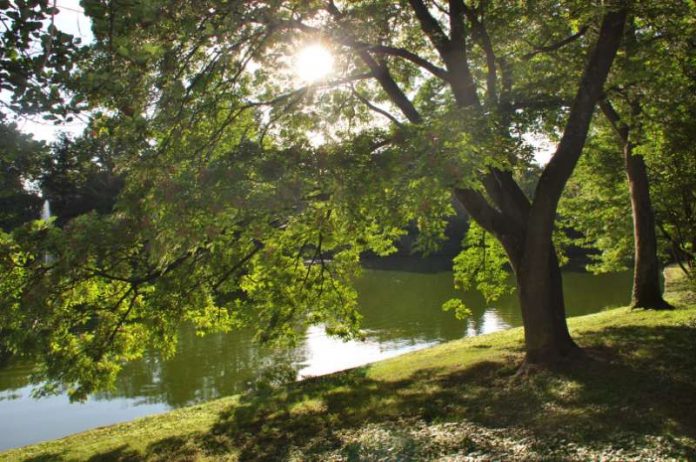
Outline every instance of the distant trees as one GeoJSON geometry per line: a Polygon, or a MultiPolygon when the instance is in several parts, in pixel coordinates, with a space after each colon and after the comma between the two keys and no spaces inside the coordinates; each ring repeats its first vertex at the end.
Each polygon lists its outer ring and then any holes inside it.
{"type": "Polygon", "coordinates": [[[123,185],[122,178],[115,173],[115,160],[105,141],[87,135],[73,141],[64,136],[54,143],[51,150],[51,155],[46,157],[39,182],[43,197],[50,202],[52,212],[56,217],[58,226],[62,226],[75,217],[93,211],[100,213],[110,213],[115,205],[116,198],[123,185]]]}
{"type": "Polygon", "coordinates": [[[47,154],[48,150],[44,144],[33,140],[31,136],[21,133],[14,124],[0,123],[0,176],[0,228],[7,232],[22,224],[39,217],[43,201],[40,196],[37,183],[41,172],[41,166],[47,154]]]}

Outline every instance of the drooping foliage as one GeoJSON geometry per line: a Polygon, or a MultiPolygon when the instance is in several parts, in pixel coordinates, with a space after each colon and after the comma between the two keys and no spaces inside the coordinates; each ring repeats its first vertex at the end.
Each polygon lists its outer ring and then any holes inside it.
{"type": "MultiPolygon", "coordinates": [[[[584,2],[450,3],[410,1],[320,2],[268,1],[141,2],[119,5],[95,0],[82,2],[97,38],[89,50],[90,64],[80,71],[81,90],[95,109],[90,129],[105,144],[74,152],[117,152],[112,170],[124,183],[110,213],[83,213],[58,227],[48,223],[26,225],[2,242],[8,270],[18,282],[11,307],[2,325],[8,329],[6,349],[38,359],[42,367],[36,377],[46,380],[45,392],[65,384],[76,399],[109,384],[123,361],[139,356],[150,345],[172,353],[179,324],[189,321],[201,332],[253,326],[262,340],[296,340],[304,325],[319,324],[344,337],[361,336],[353,281],[360,272],[359,257],[366,250],[385,256],[410,222],[421,231],[418,249],[430,252],[442,238],[453,195],[470,199],[467,208],[485,230],[502,242],[516,269],[528,264],[523,257],[528,224],[555,213],[554,202],[530,202],[560,194],[553,176],[536,184],[537,197],[527,197],[514,178],[527,178],[534,148],[522,136],[532,130],[557,129],[570,122],[582,133],[618,46],[625,14],[623,2],[606,6],[584,2]],[[337,71],[326,80],[310,84],[293,78],[290,56],[305,44],[320,42],[334,51],[337,71]],[[457,49],[451,60],[446,47],[457,49]],[[569,104],[577,91],[579,104],[569,104]],[[609,43],[608,51],[595,43],[609,43]]],[[[583,140],[565,141],[555,164],[571,170],[583,140]]],[[[502,277],[501,246],[486,243],[487,261],[494,256],[494,281],[502,277]]],[[[538,245],[558,267],[550,239],[552,228],[542,224],[549,238],[538,245]]],[[[497,289],[484,280],[476,282],[493,296],[497,289]]],[[[462,264],[479,256],[466,254],[458,259],[462,264]]]]}

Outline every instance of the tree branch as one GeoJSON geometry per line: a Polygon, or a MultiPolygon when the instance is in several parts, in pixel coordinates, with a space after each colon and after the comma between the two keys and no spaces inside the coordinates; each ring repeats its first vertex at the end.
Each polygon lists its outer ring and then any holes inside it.
{"type": "Polygon", "coordinates": [[[356,42],[356,45],[363,46],[370,51],[377,54],[385,54],[400,57],[405,59],[432,73],[435,76],[443,80],[448,81],[449,78],[446,70],[407,50],[402,48],[380,45],[369,45],[356,42]]]}
{"type": "Polygon", "coordinates": [[[212,287],[213,291],[216,291],[222,283],[223,283],[233,274],[240,269],[255,255],[263,248],[263,244],[255,240],[254,244],[254,248],[243,257],[240,261],[235,264],[224,273],[212,287]]]}
{"type": "Polygon", "coordinates": [[[543,171],[536,189],[530,215],[527,234],[528,248],[540,248],[540,246],[531,244],[530,240],[535,242],[546,241],[551,238],[552,228],[549,223],[553,218],[562,191],[582,152],[595,106],[603,94],[603,87],[620,44],[627,16],[627,8],[622,4],[621,8],[607,12],[604,16],[598,38],[585,69],[560,142],[554,155],[543,171]]]}
{"type": "Polygon", "coordinates": [[[473,31],[473,39],[477,42],[484,52],[486,57],[487,73],[487,100],[491,103],[497,102],[497,74],[496,63],[497,59],[495,55],[490,37],[487,30],[482,21],[478,18],[475,10],[463,4],[464,13],[471,24],[473,31]]]}
{"type": "Polygon", "coordinates": [[[448,38],[437,21],[430,13],[422,0],[409,0],[409,3],[414,11],[423,31],[437,50],[446,65],[449,77],[449,82],[458,105],[462,107],[476,106],[480,105],[476,91],[476,86],[467,61],[466,44],[463,27],[461,27],[461,17],[463,12],[461,0],[450,0],[450,18],[456,26],[453,32],[453,41],[448,38]]]}
{"type": "Polygon", "coordinates": [[[583,36],[589,30],[589,26],[585,25],[576,33],[558,42],[551,45],[541,47],[537,47],[535,51],[526,54],[522,56],[522,60],[526,61],[530,59],[539,54],[545,53],[549,53],[557,50],[568,44],[573,42],[583,36]]]}
{"type": "Polygon", "coordinates": [[[614,108],[610,101],[606,98],[601,99],[599,103],[601,110],[624,145],[629,142],[629,127],[624,123],[622,121],[618,113],[614,108]]]}
{"type": "Polygon", "coordinates": [[[387,111],[382,109],[371,103],[368,99],[363,96],[354,88],[352,88],[352,93],[364,104],[371,110],[380,114],[392,121],[396,125],[400,127],[404,125],[395,117],[387,111]]]}
{"type": "Polygon", "coordinates": [[[361,58],[370,69],[373,75],[378,81],[391,100],[402,112],[411,123],[420,123],[423,119],[413,104],[400,88],[391,75],[387,67],[384,63],[379,63],[365,50],[358,51],[361,58]]]}
{"type": "Polygon", "coordinates": [[[500,231],[509,225],[506,219],[501,212],[492,207],[481,193],[473,189],[467,188],[456,188],[454,192],[456,199],[464,206],[466,210],[476,221],[480,225],[487,231],[494,235],[499,236],[500,231]]]}
{"type": "Polygon", "coordinates": [[[423,31],[438,51],[443,58],[448,52],[449,39],[436,19],[432,16],[427,7],[422,0],[409,0],[409,3],[414,11],[423,31]]]}

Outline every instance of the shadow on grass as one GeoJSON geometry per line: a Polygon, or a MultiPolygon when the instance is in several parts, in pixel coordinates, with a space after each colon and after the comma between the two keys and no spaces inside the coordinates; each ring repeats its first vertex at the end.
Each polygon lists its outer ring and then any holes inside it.
{"type": "MultiPolygon", "coordinates": [[[[322,453],[339,452],[348,460],[361,460],[359,447],[345,441],[344,434],[357,431],[369,424],[392,424],[406,429],[413,422],[438,423],[466,421],[482,429],[524,429],[525,434],[541,441],[562,439],[582,445],[612,444],[618,434],[655,435],[696,438],[696,329],[689,326],[645,327],[628,326],[611,328],[583,335],[582,342],[587,346],[588,356],[553,372],[540,372],[524,378],[514,378],[518,357],[502,362],[480,362],[468,368],[449,370],[435,368],[419,371],[404,381],[381,381],[367,377],[365,368],[313,379],[276,389],[260,390],[245,397],[240,404],[221,413],[218,421],[209,432],[165,439],[151,444],[143,454],[124,447],[93,457],[92,461],[192,460],[199,456],[221,458],[236,452],[241,460],[287,460],[300,447],[303,460],[322,460],[322,453]]],[[[405,461],[419,443],[404,432],[401,450],[405,461]]],[[[696,457],[695,448],[682,445],[679,450],[690,458],[696,457]]],[[[471,444],[467,450],[487,450],[471,444]]]]}

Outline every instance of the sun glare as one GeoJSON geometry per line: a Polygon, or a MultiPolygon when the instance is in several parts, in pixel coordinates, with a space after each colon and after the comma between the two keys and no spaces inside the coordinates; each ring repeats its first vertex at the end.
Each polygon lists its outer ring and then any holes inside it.
{"type": "Polygon", "coordinates": [[[323,79],[332,73],[333,69],[334,60],[333,56],[329,50],[320,44],[313,44],[300,49],[295,56],[294,61],[294,69],[295,73],[300,80],[305,83],[313,83],[323,79]]]}

